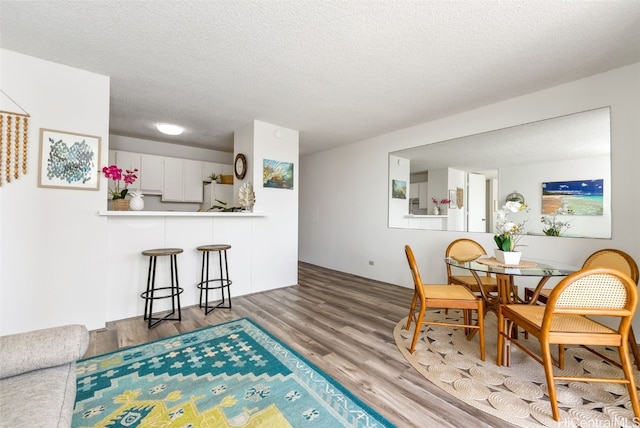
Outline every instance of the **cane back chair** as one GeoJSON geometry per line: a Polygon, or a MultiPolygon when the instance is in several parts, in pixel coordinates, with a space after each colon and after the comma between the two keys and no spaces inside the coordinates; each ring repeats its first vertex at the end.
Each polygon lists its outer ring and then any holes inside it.
{"type": "MultiPolygon", "coordinates": [[[[461,238],[450,243],[445,252],[445,257],[450,258],[462,262],[476,259],[487,254],[484,248],[477,242],[473,240],[465,238],[461,238]]],[[[475,293],[480,293],[479,285],[475,277],[471,275],[461,275],[454,272],[454,268],[448,264],[446,264],[448,283],[462,285],[468,288],[475,293]]],[[[487,273],[486,275],[478,277],[482,283],[485,292],[497,292],[498,287],[496,278],[487,273]]]]}
{"type": "MultiPolygon", "coordinates": [[[[405,252],[412,274],[414,285],[414,295],[409,314],[406,329],[409,330],[412,322],[415,321],[415,330],[410,350],[412,354],[415,350],[419,335],[423,325],[438,325],[458,327],[477,330],[479,334],[480,350],[480,359],[485,361],[484,324],[484,310],[482,300],[469,291],[465,286],[441,284],[435,285],[423,283],[421,277],[414,254],[410,246],[406,244],[405,252]],[[428,308],[449,309],[462,309],[464,316],[464,323],[454,323],[430,321],[425,320],[425,314],[428,308]],[[472,324],[470,310],[477,310],[477,324],[472,324]],[[420,304],[419,313],[416,315],[416,305],[420,304]]],[[[467,340],[471,339],[472,335],[467,335],[467,340]]]]}
{"type": "MultiPolygon", "coordinates": [[[[629,333],[632,320],[638,304],[638,293],[637,286],[629,276],[617,270],[606,268],[591,268],[581,270],[566,277],[549,294],[546,306],[522,304],[500,304],[498,314],[498,348],[497,365],[509,364],[510,351],[505,348],[505,344],[517,346],[544,366],[552,412],[554,420],[558,421],[560,417],[555,384],[555,380],[568,381],[613,383],[626,384],[635,416],[640,418],[640,409],[632,365],[629,354],[629,333]],[[567,344],[618,347],[624,379],[612,378],[561,376],[554,376],[551,348],[553,344],[563,345],[567,344]],[[511,334],[512,328],[516,325],[524,329],[528,334],[537,338],[540,343],[542,358],[530,351],[511,334]],[[586,317],[595,316],[618,318],[618,328],[612,328],[586,317]]],[[[559,353],[559,367],[564,368],[564,353],[559,353]]]]}
{"type": "MultiPolygon", "coordinates": [[[[640,275],[638,266],[634,259],[628,254],[623,251],[614,249],[603,249],[595,252],[588,257],[583,264],[581,268],[587,268],[602,267],[616,269],[628,275],[638,285],[640,275]]],[[[640,353],[634,332],[632,326],[629,335],[629,340],[631,351],[633,354],[637,369],[640,370],[640,353]]],[[[542,290],[536,300],[542,303],[546,303],[553,288],[542,290]]],[[[534,294],[533,288],[525,288],[525,300],[530,300],[534,294]]],[[[592,349],[584,346],[586,348],[618,366],[618,364],[607,359],[606,357],[592,349]]]]}

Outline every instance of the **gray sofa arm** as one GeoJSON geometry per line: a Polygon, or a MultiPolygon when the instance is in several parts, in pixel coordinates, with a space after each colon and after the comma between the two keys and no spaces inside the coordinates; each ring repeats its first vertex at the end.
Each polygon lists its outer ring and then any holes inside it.
{"type": "Polygon", "coordinates": [[[58,366],[72,362],[82,357],[86,351],[89,341],[89,333],[84,325],[68,325],[63,326],[10,335],[0,337],[0,379],[39,369],[58,366]]]}

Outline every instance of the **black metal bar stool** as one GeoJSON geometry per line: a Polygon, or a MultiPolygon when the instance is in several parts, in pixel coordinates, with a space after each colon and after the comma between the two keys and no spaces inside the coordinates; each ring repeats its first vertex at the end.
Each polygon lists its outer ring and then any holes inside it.
{"type": "Polygon", "coordinates": [[[230,286],[232,282],[229,278],[227,259],[227,250],[231,248],[231,245],[225,244],[219,244],[215,245],[206,245],[198,246],[197,250],[202,252],[202,262],[201,281],[196,285],[200,292],[200,302],[199,307],[204,309],[205,315],[217,308],[231,309],[231,305],[230,286]],[[219,261],[219,278],[210,278],[209,261],[209,254],[212,252],[217,252],[219,261]],[[209,290],[216,290],[221,289],[221,301],[214,305],[209,305],[209,290]],[[224,258],[224,270],[223,267],[223,256],[224,258]],[[225,299],[225,289],[227,296],[225,299]]]}
{"type": "Polygon", "coordinates": [[[140,295],[145,301],[144,320],[148,320],[148,328],[152,328],[160,322],[164,320],[168,320],[181,321],[180,295],[184,290],[179,287],[177,263],[177,255],[184,251],[180,248],[160,248],[142,251],[142,256],[150,256],[149,263],[147,286],[146,291],[140,295]],[[159,256],[170,256],[170,264],[171,286],[155,287],[156,267],[156,262],[159,256]],[[153,311],[153,302],[156,300],[171,298],[172,311],[163,316],[154,316],[153,311]]]}

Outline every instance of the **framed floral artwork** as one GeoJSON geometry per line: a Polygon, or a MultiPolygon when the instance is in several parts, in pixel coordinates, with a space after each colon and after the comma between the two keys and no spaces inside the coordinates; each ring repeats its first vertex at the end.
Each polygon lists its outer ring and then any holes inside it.
{"type": "Polygon", "coordinates": [[[40,136],[39,170],[38,187],[85,190],[99,190],[99,171],[101,138],[97,136],[86,135],[62,131],[41,128],[40,136]]]}

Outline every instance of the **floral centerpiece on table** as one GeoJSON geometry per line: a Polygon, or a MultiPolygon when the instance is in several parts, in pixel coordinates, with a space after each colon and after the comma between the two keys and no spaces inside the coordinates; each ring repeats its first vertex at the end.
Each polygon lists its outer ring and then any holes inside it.
{"type": "Polygon", "coordinates": [[[494,238],[499,250],[510,252],[514,251],[524,232],[524,226],[527,220],[527,218],[518,223],[512,221],[508,218],[510,213],[526,212],[530,211],[528,205],[517,201],[508,201],[501,209],[497,211],[496,228],[496,234],[494,238]]]}
{"type": "Polygon", "coordinates": [[[138,177],[137,174],[139,170],[136,168],[132,170],[125,170],[125,174],[122,173],[122,169],[117,167],[116,165],[111,165],[107,167],[103,167],[102,171],[107,179],[112,179],[115,183],[115,188],[109,188],[109,193],[113,200],[120,199],[125,199],[128,192],[128,185],[134,183],[138,177]],[[121,180],[125,183],[122,189],[120,188],[121,184],[121,180]]]}
{"type": "Polygon", "coordinates": [[[573,210],[569,209],[565,202],[561,207],[557,209],[550,214],[541,216],[541,221],[543,224],[543,232],[548,236],[559,236],[572,226],[571,220],[562,220],[558,219],[558,216],[563,215],[572,215],[574,214],[573,210]]]}

